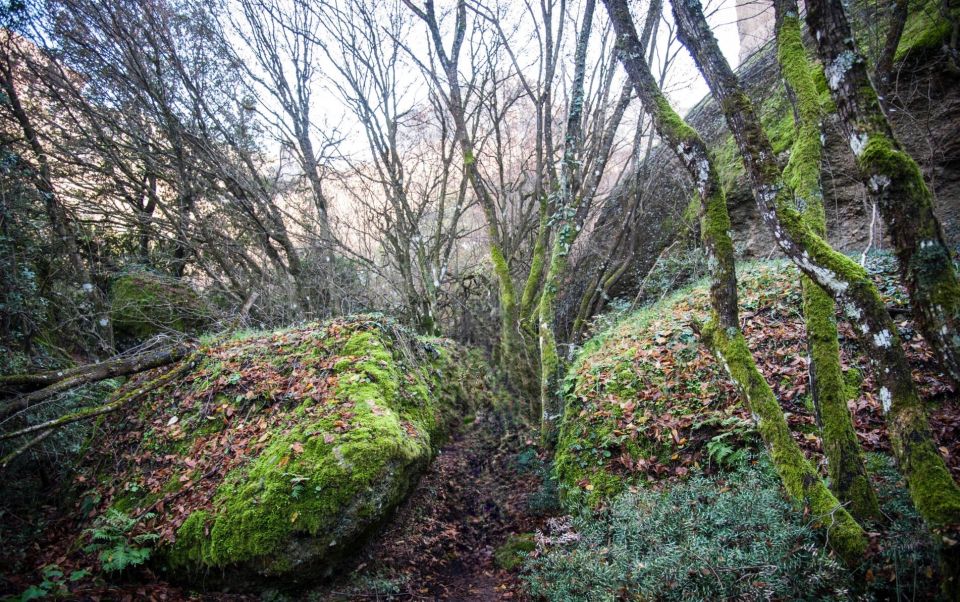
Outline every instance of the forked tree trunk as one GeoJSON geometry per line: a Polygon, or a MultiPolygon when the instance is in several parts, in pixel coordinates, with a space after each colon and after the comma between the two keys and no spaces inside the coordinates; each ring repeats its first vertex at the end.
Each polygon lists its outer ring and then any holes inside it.
{"type": "Polygon", "coordinates": [[[739,327],[735,267],[732,241],[729,236],[730,224],[724,192],[703,140],[672,108],[658,87],[644,59],[626,0],[604,0],[623,50],[623,63],[660,137],[674,151],[693,179],[701,207],[701,227],[704,246],[707,252],[711,283],[710,296],[713,316],[710,324],[703,329],[704,338],[737,386],[756,422],[760,433],[769,450],[775,466],[788,492],[798,501],[807,505],[826,527],[831,545],[845,561],[852,564],[860,559],[867,545],[864,531],[833,495],[794,441],[776,397],[758,369],[739,327]]]}
{"type": "Polygon", "coordinates": [[[465,107],[459,79],[458,62],[466,31],[466,0],[458,0],[455,9],[455,26],[452,46],[448,53],[444,45],[432,0],[426,0],[422,9],[409,0],[403,0],[405,5],[413,11],[427,26],[433,47],[443,71],[447,86],[445,101],[455,125],[455,136],[461,151],[464,171],[482,209],[489,241],[490,257],[499,287],[499,303],[501,315],[500,364],[508,375],[514,387],[523,393],[532,393],[538,390],[527,352],[529,348],[520,333],[520,303],[503,248],[503,238],[495,200],[486,185],[478,167],[473,140],[466,122],[465,107]]]}
{"type": "Polygon", "coordinates": [[[903,280],[908,290],[915,321],[927,342],[933,347],[943,367],[956,383],[960,382],[960,286],[949,248],[944,240],[940,224],[934,213],[934,198],[917,164],[896,139],[868,75],[866,62],[855,46],[853,35],[840,0],[809,0],[807,20],[818,50],[843,129],[855,158],[860,178],[889,228],[903,280]]]}
{"type": "MultiPolygon", "coordinates": [[[[847,404],[848,394],[840,360],[835,303],[831,296],[804,274],[801,279],[804,315],[810,363],[811,394],[817,411],[832,490],[858,520],[879,518],[880,511],[874,490],[867,475],[862,453],[847,404]]],[[[783,172],[784,179],[794,191],[807,226],[823,238],[826,234],[826,223],[820,179],[822,155],[820,98],[813,79],[815,67],[808,57],[802,41],[801,24],[796,0],[775,0],[776,36],[781,73],[795,103],[796,135],[789,161],[783,172]]]]}
{"type": "Polygon", "coordinates": [[[744,162],[761,216],[773,233],[781,249],[804,273],[832,295],[854,325],[865,353],[873,363],[880,388],[880,397],[895,455],[907,480],[914,504],[934,533],[944,537],[945,564],[955,566],[960,518],[960,490],[948,470],[932,438],[923,404],[917,393],[898,333],[875,286],[864,269],[851,259],[835,251],[809,227],[794,206],[795,192],[784,185],[769,141],[762,129],[751,102],[724,58],[696,0],[676,0],[672,6],[681,41],[689,50],[723,112],[728,126],[733,134],[744,162]]]}
{"type": "Polygon", "coordinates": [[[555,328],[555,302],[561,277],[566,270],[568,254],[582,226],[576,218],[581,192],[581,172],[582,124],[587,47],[589,42],[596,0],[586,0],[582,25],[576,48],[574,76],[568,113],[559,189],[556,196],[557,201],[552,219],[555,230],[549,265],[540,298],[538,314],[541,374],[540,385],[541,417],[541,440],[547,447],[552,447],[556,437],[557,423],[562,413],[561,401],[558,389],[563,363],[558,352],[555,328]]]}

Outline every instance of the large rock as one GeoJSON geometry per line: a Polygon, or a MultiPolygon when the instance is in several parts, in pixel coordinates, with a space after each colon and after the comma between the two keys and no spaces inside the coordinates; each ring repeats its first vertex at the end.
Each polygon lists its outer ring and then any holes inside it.
{"type": "Polygon", "coordinates": [[[121,274],[111,284],[111,304],[110,313],[115,335],[121,342],[138,342],[162,332],[198,333],[212,323],[212,309],[186,282],[150,272],[139,271],[121,274]]]}
{"type": "Polygon", "coordinates": [[[99,475],[100,490],[111,492],[100,505],[100,513],[114,508],[136,517],[148,509],[158,514],[143,527],[160,536],[153,559],[169,576],[197,582],[200,573],[207,584],[236,589],[276,580],[286,585],[316,581],[330,574],[408,493],[458,419],[470,411],[475,399],[484,404],[489,394],[478,357],[448,341],[419,339],[388,320],[369,315],[210,344],[199,362],[182,381],[159,390],[121,422],[113,425],[106,440],[119,439],[92,456],[98,462],[106,451],[126,450],[119,465],[109,464],[110,472],[99,475]]]}

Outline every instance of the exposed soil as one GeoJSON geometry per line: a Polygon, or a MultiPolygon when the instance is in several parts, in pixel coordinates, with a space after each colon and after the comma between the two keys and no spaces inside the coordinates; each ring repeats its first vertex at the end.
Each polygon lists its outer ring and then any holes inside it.
{"type": "Polygon", "coordinates": [[[527,452],[535,466],[520,466],[517,453],[533,447],[533,435],[505,423],[501,417],[485,412],[472,424],[462,429],[452,442],[442,450],[416,488],[381,533],[367,544],[349,573],[323,591],[322,595],[329,600],[378,599],[484,601],[525,599],[517,576],[496,567],[494,553],[509,535],[535,531],[547,517],[530,510],[529,502],[542,486],[539,460],[527,452]],[[375,586],[385,580],[397,584],[399,590],[391,593],[375,586]]]}

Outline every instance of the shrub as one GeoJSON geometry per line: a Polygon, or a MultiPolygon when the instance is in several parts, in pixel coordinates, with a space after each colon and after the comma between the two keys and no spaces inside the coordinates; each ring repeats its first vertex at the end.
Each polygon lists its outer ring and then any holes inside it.
{"type": "Polygon", "coordinates": [[[661,600],[718,599],[845,599],[848,574],[828,555],[800,514],[782,497],[776,476],[767,465],[745,468],[722,477],[695,476],[665,492],[649,490],[620,494],[604,509],[567,520],[553,520],[549,535],[538,534],[537,551],[530,556],[525,569],[525,579],[532,594],[550,600],[607,600],[628,599],[661,600]]]}

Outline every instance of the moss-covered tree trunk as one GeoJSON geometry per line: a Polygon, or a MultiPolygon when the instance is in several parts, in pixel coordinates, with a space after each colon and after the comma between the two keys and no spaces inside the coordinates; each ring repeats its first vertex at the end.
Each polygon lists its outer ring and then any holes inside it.
{"type": "Polygon", "coordinates": [[[576,218],[581,189],[580,151],[582,146],[582,128],[587,47],[589,43],[596,0],[587,0],[584,9],[583,21],[576,45],[574,74],[568,111],[559,189],[556,198],[555,212],[551,218],[555,231],[548,269],[540,298],[538,313],[541,375],[540,384],[541,416],[541,441],[548,446],[552,446],[557,433],[557,421],[562,413],[562,404],[557,390],[563,365],[557,346],[555,327],[555,302],[561,278],[566,269],[568,254],[581,228],[576,218]]]}
{"type": "Polygon", "coordinates": [[[737,386],[753,416],[788,492],[821,519],[828,532],[831,545],[846,562],[855,563],[866,549],[866,538],[863,530],[829,490],[793,439],[783,413],[773,392],[759,371],[739,327],[735,267],[732,242],[729,235],[730,223],[723,190],[703,140],[672,108],[660,90],[645,61],[626,0],[604,0],[622,48],[622,61],[659,135],[675,152],[693,179],[701,207],[701,230],[710,269],[712,321],[703,331],[704,338],[737,386]]]}
{"type": "Polygon", "coordinates": [[[905,152],[893,133],[868,74],[866,61],[857,49],[841,0],[811,0],[807,5],[807,20],[814,37],[841,123],[856,161],[860,178],[885,220],[897,255],[902,276],[909,293],[914,317],[920,331],[936,352],[943,367],[956,382],[960,382],[960,284],[938,220],[934,213],[934,198],[913,158],[905,152]]]}
{"type": "Polygon", "coordinates": [[[809,277],[831,294],[854,325],[866,354],[872,360],[880,389],[880,397],[895,455],[906,478],[915,505],[934,533],[946,537],[946,557],[954,557],[960,520],[960,490],[950,474],[932,438],[923,404],[917,393],[898,333],[875,286],[864,269],[849,258],[835,251],[809,227],[794,206],[794,192],[783,183],[772,147],[760,124],[752,105],[723,56],[696,0],[675,0],[673,7],[681,41],[688,48],[724,113],[725,119],[734,136],[747,171],[760,214],[785,254],[809,277]]]}
{"type": "MultiPolygon", "coordinates": [[[[804,314],[810,363],[811,394],[816,408],[833,491],[857,519],[875,519],[881,515],[875,493],[868,478],[862,454],[847,403],[848,396],[840,359],[835,304],[831,296],[804,274],[801,282],[804,314]]],[[[826,223],[820,179],[822,152],[820,99],[813,79],[814,67],[803,45],[797,0],[775,0],[776,39],[781,73],[795,103],[796,136],[789,160],[784,170],[784,178],[793,190],[807,225],[822,238],[826,236],[826,223]]]]}

